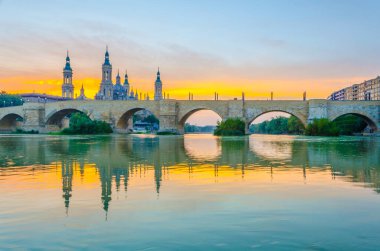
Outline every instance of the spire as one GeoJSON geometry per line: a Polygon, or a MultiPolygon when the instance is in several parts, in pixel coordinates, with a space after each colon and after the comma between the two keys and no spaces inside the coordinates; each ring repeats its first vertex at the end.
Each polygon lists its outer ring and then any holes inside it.
{"type": "Polygon", "coordinates": [[[105,59],[104,65],[110,65],[109,58],[108,45],[106,46],[105,59]]]}
{"type": "Polygon", "coordinates": [[[73,71],[72,70],[70,63],[69,51],[67,49],[66,63],[64,68],[64,72],[65,70],[69,71],[73,71]]]}
{"type": "Polygon", "coordinates": [[[160,82],[160,71],[158,66],[157,76],[156,81],[156,82],[160,82]]]}
{"type": "Polygon", "coordinates": [[[123,84],[126,89],[127,93],[129,92],[129,84],[127,70],[125,72],[125,76],[124,83],[123,84]]]}
{"type": "Polygon", "coordinates": [[[116,85],[121,85],[120,75],[119,72],[119,68],[118,71],[116,78],[116,85]]]}

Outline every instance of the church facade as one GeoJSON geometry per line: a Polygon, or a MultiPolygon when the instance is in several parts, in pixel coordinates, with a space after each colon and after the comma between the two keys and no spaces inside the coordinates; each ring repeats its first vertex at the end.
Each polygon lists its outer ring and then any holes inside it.
{"type": "MultiPolygon", "coordinates": [[[[132,88],[128,80],[128,75],[126,70],[123,83],[121,81],[121,77],[118,69],[115,84],[113,84],[112,71],[112,65],[110,61],[110,55],[109,57],[108,46],[106,49],[104,62],[102,65],[102,79],[100,84],[99,89],[95,96],[95,100],[148,100],[150,99],[148,94],[139,93],[132,88]]],[[[67,51],[66,63],[63,72],[62,97],[70,99],[74,99],[73,72],[70,63],[70,57],[67,51]]],[[[158,68],[154,89],[154,100],[163,100],[162,87],[162,83],[159,69],[158,68]]],[[[75,99],[81,100],[85,100],[89,99],[84,95],[83,83],[80,91],[80,95],[75,99]]]]}

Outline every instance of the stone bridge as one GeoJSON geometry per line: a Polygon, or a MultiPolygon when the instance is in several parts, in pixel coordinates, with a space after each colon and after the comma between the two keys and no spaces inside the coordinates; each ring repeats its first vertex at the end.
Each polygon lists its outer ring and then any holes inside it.
{"type": "Polygon", "coordinates": [[[242,119],[246,122],[246,129],[248,133],[249,124],[256,118],[263,114],[274,111],[279,112],[285,112],[295,116],[305,125],[306,125],[316,118],[326,118],[333,120],[341,116],[348,114],[352,114],[357,115],[365,119],[373,131],[379,133],[380,123],[380,101],[333,101],[318,99],[303,101],[282,100],[278,101],[242,100],[175,100],[168,99],[159,101],[97,101],[93,100],[85,101],[67,101],[47,103],[26,103],[20,106],[0,108],[0,131],[9,131],[17,128],[21,128],[25,130],[37,130],[41,132],[57,131],[65,127],[65,121],[68,115],[74,112],[82,112],[88,115],[92,119],[103,120],[110,124],[114,128],[116,132],[127,132],[127,129],[131,127],[131,120],[134,113],[141,110],[148,110],[156,116],[160,122],[160,130],[164,131],[168,130],[183,133],[186,120],[194,113],[201,110],[211,110],[218,114],[223,120],[238,117],[242,119]]]}

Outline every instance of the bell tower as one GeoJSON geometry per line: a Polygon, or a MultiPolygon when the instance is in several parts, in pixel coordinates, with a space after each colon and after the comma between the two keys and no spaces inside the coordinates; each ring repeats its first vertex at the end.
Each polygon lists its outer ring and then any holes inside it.
{"type": "Polygon", "coordinates": [[[154,96],[154,100],[162,100],[162,83],[160,77],[160,72],[158,67],[157,77],[155,83],[155,89],[154,96]]]}
{"type": "Polygon", "coordinates": [[[112,72],[112,66],[110,63],[109,57],[108,46],[106,46],[105,60],[102,66],[102,82],[101,82],[99,91],[96,96],[95,99],[100,100],[112,100],[113,98],[113,93],[112,72]]]}
{"type": "Polygon", "coordinates": [[[66,63],[64,68],[63,69],[63,76],[62,93],[62,97],[66,98],[70,98],[72,99],[74,95],[74,87],[72,83],[72,78],[73,72],[71,67],[70,62],[69,52],[67,51],[66,63]]]}

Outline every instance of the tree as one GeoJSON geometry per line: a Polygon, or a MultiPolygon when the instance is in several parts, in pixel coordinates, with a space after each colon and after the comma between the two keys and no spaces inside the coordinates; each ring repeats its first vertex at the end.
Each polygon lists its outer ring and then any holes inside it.
{"type": "Polygon", "coordinates": [[[148,116],[143,119],[142,122],[144,122],[152,124],[159,124],[159,120],[152,114],[148,116]]]}
{"type": "Polygon", "coordinates": [[[1,93],[0,91],[0,107],[4,107],[15,106],[23,105],[24,101],[23,101],[21,96],[18,95],[8,94],[6,92],[2,91],[1,93]]]}
{"type": "Polygon", "coordinates": [[[320,118],[322,119],[315,119],[306,127],[305,134],[309,136],[339,136],[339,129],[336,124],[336,123],[329,120],[325,118],[320,118]]]}
{"type": "Polygon", "coordinates": [[[113,131],[110,125],[107,123],[103,121],[97,120],[92,120],[86,115],[82,113],[78,112],[79,113],[75,113],[70,117],[69,128],[65,128],[62,132],[64,134],[99,134],[112,133],[113,131]]]}
{"type": "Polygon", "coordinates": [[[361,117],[354,115],[350,114],[339,117],[335,120],[334,121],[338,128],[339,128],[341,136],[342,135],[351,135],[354,133],[359,133],[363,131],[368,125],[366,121],[361,117]]]}
{"type": "Polygon", "coordinates": [[[238,118],[230,118],[226,120],[218,123],[214,132],[214,135],[221,136],[238,136],[245,135],[245,122],[238,118]]]}
{"type": "Polygon", "coordinates": [[[293,134],[303,134],[305,129],[304,126],[300,120],[296,117],[292,115],[288,120],[287,124],[288,132],[288,133],[293,134]]]}
{"type": "Polygon", "coordinates": [[[250,126],[250,130],[252,133],[273,134],[302,134],[304,130],[304,126],[303,125],[297,117],[293,116],[287,118],[280,116],[281,117],[272,118],[271,120],[262,122],[258,124],[254,124],[250,126]]]}

